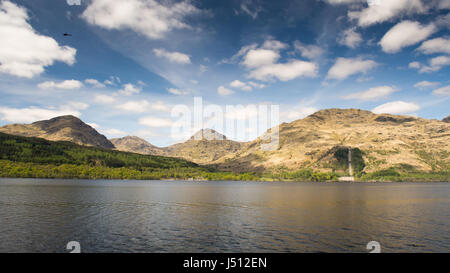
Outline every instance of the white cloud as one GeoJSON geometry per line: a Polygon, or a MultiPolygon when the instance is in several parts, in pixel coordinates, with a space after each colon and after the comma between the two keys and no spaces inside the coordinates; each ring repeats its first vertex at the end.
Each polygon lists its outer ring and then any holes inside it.
{"type": "Polygon", "coordinates": [[[110,104],[115,102],[117,100],[112,96],[100,94],[98,94],[94,96],[94,101],[98,103],[105,104],[110,104]]]}
{"type": "Polygon", "coordinates": [[[75,61],[76,49],[66,46],[60,46],[53,38],[38,34],[27,21],[29,18],[26,9],[8,1],[2,1],[0,4],[0,38],[1,42],[0,51],[0,73],[4,73],[20,77],[31,78],[42,73],[45,67],[52,65],[56,61],[60,61],[72,65],[75,61]]]}
{"type": "Polygon", "coordinates": [[[63,89],[67,90],[76,89],[80,89],[83,85],[81,81],[75,80],[71,79],[73,80],[65,80],[60,82],[48,81],[38,84],[38,88],[43,89],[63,89]]]}
{"type": "Polygon", "coordinates": [[[254,68],[269,64],[272,64],[277,61],[280,57],[279,53],[273,50],[263,49],[252,49],[246,54],[242,63],[244,65],[249,68],[254,68]]]}
{"type": "Polygon", "coordinates": [[[153,0],[133,0],[121,1],[99,0],[93,0],[82,14],[82,16],[88,23],[102,27],[111,30],[125,30],[130,29],[151,39],[161,39],[169,32],[175,29],[187,29],[191,27],[184,22],[185,17],[191,15],[199,13],[201,11],[187,1],[178,2],[171,5],[164,5],[157,1],[153,0]]]}
{"type": "MultiPolygon", "coordinates": [[[[241,50],[231,58],[235,59],[243,55],[243,61],[240,63],[250,70],[246,77],[250,79],[254,79],[262,81],[271,81],[277,79],[283,81],[288,81],[301,76],[310,77],[315,77],[318,72],[318,65],[315,63],[292,59],[285,63],[276,63],[280,57],[279,50],[284,49],[288,46],[276,40],[266,40],[262,47],[258,48],[256,44],[251,45],[241,49],[241,50]]],[[[261,87],[257,87],[257,83],[253,85],[248,84],[244,87],[248,92],[252,87],[263,88],[261,87]]],[[[230,94],[229,90],[223,87],[221,89],[221,93],[226,94],[230,94]]],[[[235,84],[240,84],[236,82],[235,84]]]]}
{"type": "Polygon", "coordinates": [[[278,51],[284,49],[285,49],[289,46],[288,45],[279,41],[275,40],[266,40],[261,47],[261,48],[266,49],[278,51]]]}
{"type": "Polygon", "coordinates": [[[243,0],[240,6],[240,7],[242,11],[254,19],[256,19],[259,13],[260,12],[262,11],[262,7],[254,3],[250,0],[245,0],[244,2],[243,0]]]}
{"type": "Polygon", "coordinates": [[[70,105],[66,105],[59,108],[61,109],[40,108],[36,107],[18,108],[0,107],[0,111],[1,119],[9,122],[18,123],[29,123],[37,121],[50,119],[59,116],[67,115],[71,115],[79,117],[81,114],[77,109],[73,109],[70,105]]]}
{"type": "Polygon", "coordinates": [[[251,81],[249,81],[248,84],[255,88],[257,88],[261,89],[266,87],[266,85],[264,84],[258,83],[251,81]]]}
{"type": "Polygon", "coordinates": [[[217,93],[222,96],[225,96],[233,94],[234,92],[233,90],[226,88],[223,86],[219,86],[217,90],[217,93]]]}
{"type": "Polygon", "coordinates": [[[324,0],[330,4],[334,5],[349,4],[362,3],[366,1],[364,0],[324,0]]]}
{"type": "Polygon", "coordinates": [[[359,26],[366,27],[378,23],[384,22],[398,17],[403,14],[407,14],[424,13],[427,9],[422,5],[421,0],[379,0],[376,4],[370,5],[366,8],[360,11],[349,11],[348,14],[349,18],[357,20],[359,26]]]}
{"type": "Polygon", "coordinates": [[[122,89],[121,89],[116,93],[118,94],[128,96],[132,96],[130,95],[141,93],[139,92],[143,89],[142,88],[134,85],[130,83],[129,83],[122,85],[122,89]]]}
{"type": "Polygon", "coordinates": [[[418,69],[422,66],[421,65],[419,62],[416,61],[414,62],[409,63],[409,68],[413,68],[418,69]]]}
{"type": "Polygon", "coordinates": [[[174,88],[170,88],[166,90],[168,91],[168,92],[175,95],[188,95],[190,92],[186,90],[182,90],[174,88]]]}
{"type": "Polygon", "coordinates": [[[372,112],[379,114],[385,113],[392,114],[405,114],[414,113],[414,112],[419,110],[420,106],[415,103],[410,102],[398,101],[393,101],[395,102],[391,102],[383,104],[373,109],[372,112]]]}
{"type": "Polygon", "coordinates": [[[450,85],[448,86],[442,87],[438,89],[435,89],[433,92],[434,96],[435,95],[450,96],[450,85]]]}
{"type": "Polygon", "coordinates": [[[430,73],[438,71],[444,67],[450,65],[450,57],[448,56],[439,56],[428,60],[428,65],[423,65],[417,62],[410,63],[410,68],[412,68],[419,69],[419,73],[430,73]]]}
{"type": "Polygon", "coordinates": [[[384,52],[390,53],[394,53],[399,52],[402,48],[410,46],[419,43],[427,38],[436,31],[436,27],[431,24],[426,26],[422,26],[419,22],[415,22],[406,20],[401,22],[397,24],[393,27],[384,35],[379,44],[380,44],[384,52]]]}
{"type": "Polygon", "coordinates": [[[416,49],[426,54],[443,53],[445,53],[450,54],[450,38],[446,37],[448,38],[437,38],[433,39],[423,42],[421,46],[416,49]]]}
{"type": "Polygon", "coordinates": [[[190,56],[180,52],[171,52],[167,51],[164,49],[153,49],[154,54],[158,57],[162,57],[165,58],[171,62],[181,64],[189,64],[191,63],[190,56]]]}
{"type": "Polygon", "coordinates": [[[249,85],[245,83],[238,80],[235,80],[233,81],[229,84],[231,87],[238,88],[244,91],[252,91],[252,87],[249,85]]]}
{"type": "Polygon", "coordinates": [[[104,88],[105,86],[106,85],[102,83],[95,79],[85,79],[85,83],[86,83],[93,86],[97,88],[104,88]]]}
{"type": "Polygon", "coordinates": [[[152,127],[169,127],[173,125],[173,122],[169,119],[154,117],[143,117],[138,120],[138,123],[145,126],[152,127]]]}
{"type": "Polygon", "coordinates": [[[355,28],[351,28],[346,30],[342,33],[342,35],[337,40],[339,44],[344,45],[353,49],[359,46],[363,41],[363,40],[360,34],[355,31],[355,28]]]}
{"type": "Polygon", "coordinates": [[[310,62],[303,61],[297,60],[292,60],[287,63],[278,63],[265,65],[258,68],[250,72],[248,76],[250,78],[263,81],[270,81],[276,78],[282,81],[288,81],[302,76],[307,77],[313,77],[317,76],[318,70],[318,65],[314,63],[310,62]]]}
{"type": "Polygon", "coordinates": [[[240,50],[229,59],[224,59],[219,62],[219,64],[223,63],[228,64],[233,64],[237,62],[238,62],[239,59],[250,51],[250,50],[255,49],[259,46],[255,43],[253,44],[241,47],[240,50]]]}
{"type": "Polygon", "coordinates": [[[396,87],[392,86],[379,86],[377,87],[373,87],[368,90],[360,92],[357,92],[343,97],[346,99],[369,100],[375,100],[387,97],[391,94],[399,90],[396,87]]]}
{"type": "Polygon", "coordinates": [[[321,56],[323,54],[323,50],[319,47],[315,45],[306,45],[298,41],[295,41],[294,44],[294,48],[298,51],[299,51],[302,57],[310,59],[314,59],[321,56]]]}
{"type": "Polygon", "coordinates": [[[77,5],[75,6],[80,6],[81,4],[81,0],[66,0],[66,3],[70,6],[77,5]]]}
{"type": "Polygon", "coordinates": [[[327,77],[329,79],[335,79],[342,80],[352,75],[360,73],[366,73],[378,65],[375,61],[371,60],[364,60],[361,58],[343,58],[341,57],[337,59],[336,63],[332,66],[328,72],[327,77]]]}
{"type": "Polygon", "coordinates": [[[441,83],[437,82],[423,81],[417,83],[413,86],[420,89],[424,89],[438,86],[441,83]]]}

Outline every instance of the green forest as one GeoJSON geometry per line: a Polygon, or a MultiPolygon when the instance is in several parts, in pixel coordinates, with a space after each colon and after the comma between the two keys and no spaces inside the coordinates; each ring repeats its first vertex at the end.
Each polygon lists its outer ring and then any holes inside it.
{"type": "MultiPolygon", "coordinates": [[[[161,156],[145,155],[91,147],[82,146],[68,142],[55,142],[42,139],[17,136],[0,133],[0,177],[17,178],[46,178],[103,179],[144,180],[168,180],[172,179],[189,180],[227,180],[262,181],[338,181],[338,176],[335,172],[325,173],[317,172],[310,169],[293,170],[293,171],[286,170],[274,172],[252,173],[245,173],[223,172],[208,166],[203,166],[181,159],[161,156]]],[[[368,174],[361,173],[358,180],[365,181],[447,181],[450,176],[449,172],[422,173],[409,170],[391,168],[368,174]]]]}

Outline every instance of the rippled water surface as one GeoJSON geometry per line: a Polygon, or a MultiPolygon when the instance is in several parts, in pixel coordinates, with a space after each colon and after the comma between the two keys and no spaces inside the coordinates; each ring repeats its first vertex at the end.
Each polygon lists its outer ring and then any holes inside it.
{"type": "Polygon", "coordinates": [[[450,183],[333,183],[297,183],[221,182],[143,181],[96,181],[0,179],[0,252],[68,252],[65,248],[68,241],[79,241],[83,252],[366,252],[366,244],[373,240],[380,242],[382,252],[450,252],[450,183]]]}

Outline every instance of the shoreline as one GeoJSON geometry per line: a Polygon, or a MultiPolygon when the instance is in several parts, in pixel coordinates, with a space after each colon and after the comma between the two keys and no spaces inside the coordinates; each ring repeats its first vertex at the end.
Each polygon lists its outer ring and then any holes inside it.
{"type": "Polygon", "coordinates": [[[261,182],[270,183],[315,183],[319,184],[323,183],[336,184],[361,184],[384,183],[445,183],[449,183],[450,179],[448,180],[432,180],[422,181],[418,180],[404,181],[373,181],[363,181],[359,180],[351,181],[310,181],[302,180],[304,181],[296,180],[212,180],[192,179],[194,180],[186,179],[170,179],[172,178],[164,179],[125,179],[103,178],[75,178],[39,177],[0,177],[0,180],[6,180],[4,179],[12,180],[16,179],[39,180],[70,180],[89,181],[87,180],[96,181],[121,181],[125,182],[132,181],[147,181],[149,182],[154,181],[177,182],[248,182],[257,183],[261,182]]]}

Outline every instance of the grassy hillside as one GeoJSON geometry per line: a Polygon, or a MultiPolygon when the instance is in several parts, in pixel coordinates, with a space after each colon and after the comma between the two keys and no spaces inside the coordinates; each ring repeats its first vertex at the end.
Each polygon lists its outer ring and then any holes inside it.
{"type": "MultiPolygon", "coordinates": [[[[269,172],[253,173],[255,172],[241,173],[218,171],[212,167],[203,166],[181,159],[161,156],[143,155],[106,149],[82,146],[68,142],[53,142],[38,138],[16,136],[0,133],[0,177],[33,178],[68,178],[91,179],[138,179],[142,180],[175,179],[224,180],[282,181],[337,181],[339,173],[334,172],[320,172],[309,169],[299,169],[294,171],[283,168],[273,169],[269,172]]],[[[363,172],[360,173],[359,180],[366,181],[450,181],[450,171],[430,172],[417,172],[409,166],[403,165],[398,167],[367,174],[363,172]]],[[[338,163],[345,160],[338,150],[332,156],[338,158],[338,163]]]]}
{"type": "MultiPolygon", "coordinates": [[[[255,181],[264,180],[278,180],[284,178],[277,175],[273,176],[265,174],[224,172],[218,171],[211,167],[203,166],[181,159],[161,156],[143,155],[106,149],[82,146],[68,142],[56,142],[35,138],[16,136],[0,133],[0,177],[33,178],[69,178],[92,179],[188,179],[215,180],[251,180],[255,181]]],[[[299,176],[287,176],[288,180],[296,178],[306,181],[321,181],[333,179],[333,175],[316,173],[308,171],[299,176]]]]}

